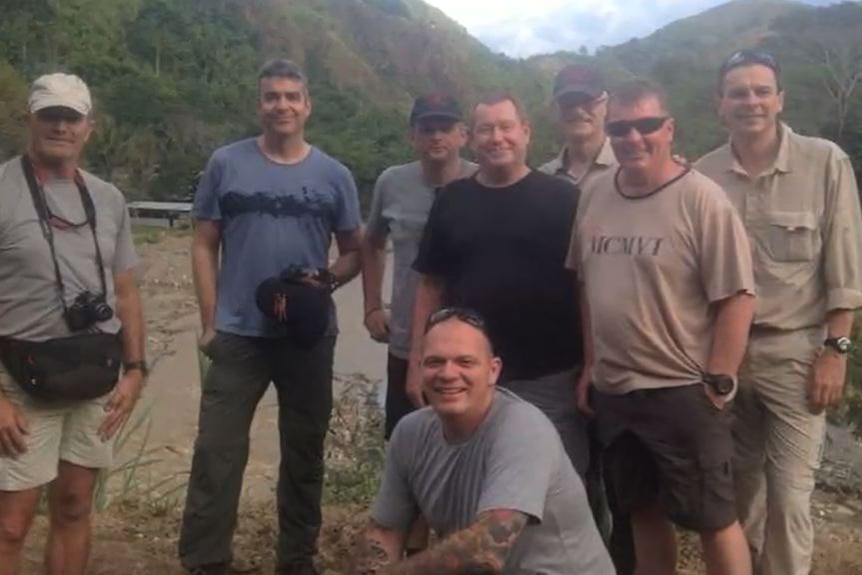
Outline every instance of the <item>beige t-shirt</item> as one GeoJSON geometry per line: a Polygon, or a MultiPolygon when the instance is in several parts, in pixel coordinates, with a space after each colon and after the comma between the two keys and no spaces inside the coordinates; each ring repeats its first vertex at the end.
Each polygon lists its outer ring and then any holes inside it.
{"type": "Polygon", "coordinates": [[[592,382],[599,391],[620,395],[635,390],[689,385],[701,381],[712,345],[715,309],[711,304],[742,292],[755,293],[749,244],[742,223],[722,190],[713,182],[694,170],[657,192],[640,198],[626,198],[615,188],[616,169],[595,182],[595,192],[582,199],[566,266],[576,271],[583,284],[590,311],[595,360],[592,382]]]}
{"type": "Polygon", "coordinates": [[[826,140],[798,135],[783,123],[780,129],[781,144],[774,164],[762,174],[752,178],[738,162],[729,143],[699,159],[695,167],[720,184],[738,210],[750,237],[758,296],[754,323],[758,326],[788,330],[823,326],[828,310],[862,308],[862,219],[857,185],[850,159],[837,145],[826,140]]]}

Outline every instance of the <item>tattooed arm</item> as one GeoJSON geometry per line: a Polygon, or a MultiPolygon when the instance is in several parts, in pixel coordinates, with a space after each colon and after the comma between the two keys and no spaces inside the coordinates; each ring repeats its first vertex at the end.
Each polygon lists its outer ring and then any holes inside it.
{"type": "Polygon", "coordinates": [[[476,522],[464,530],[454,533],[435,546],[408,559],[384,569],[380,574],[391,575],[497,575],[501,574],[512,546],[528,522],[528,515],[517,511],[501,509],[484,512],[478,516],[476,522]]]}
{"type": "Polygon", "coordinates": [[[395,564],[402,558],[406,534],[402,532],[388,529],[378,524],[372,520],[359,544],[358,552],[354,560],[353,575],[383,575],[385,567],[395,564]]]}

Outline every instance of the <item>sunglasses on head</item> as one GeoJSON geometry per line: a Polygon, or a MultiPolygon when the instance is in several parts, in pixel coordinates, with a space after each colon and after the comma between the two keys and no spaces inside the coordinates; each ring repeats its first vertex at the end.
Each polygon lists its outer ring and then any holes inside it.
{"type": "Polygon", "coordinates": [[[755,64],[763,65],[771,69],[778,74],[780,67],[776,59],[771,55],[767,53],[749,50],[741,50],[732,54],[722,65],[720,69],[720,75],[723,76],[732,69],[737,67],[755,64]]]}
{"type": "Polygon", "coordinates": [[[468,308],[454,307],[444,307],[435,312],[430,315],[426,324],[425,333],[426,333],[435,326],[450,319],[454,318],[468,324],[481,331],[487,335],[487,327],[485,322],[479,313],[468,308]]]}
{"type": "Polygon", "coordinates": [[[664,116],[660,117],[651,117],[641,118],[634,120],[619,120],[606,123],[606,131],[612,137],[624,137],[628,135],[632,129],[643,135],[647,135],[655,132],[661,128],[667,121],[669,117],[664,116]]]}

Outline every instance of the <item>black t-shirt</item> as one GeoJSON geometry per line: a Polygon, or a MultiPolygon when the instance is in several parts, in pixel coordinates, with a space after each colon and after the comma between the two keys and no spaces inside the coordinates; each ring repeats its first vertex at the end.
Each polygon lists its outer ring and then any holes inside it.
{"type": "Polygon", "coordinates": [[[578,191],[570,182],[536,171],[532,171],[514,185],[502,188],[489,188],[478,183],[474,177],[453,182],[442,189],[431,210],[414,267],[420,273],[439,277],[444,281],[444,305],[469,307],[481,313],[487,322],[496,351],[504,361],[503,380],[530,379],[572,368],[582,362],[581,330],[574,275],[564,267],[578,199],[578,191]]]}

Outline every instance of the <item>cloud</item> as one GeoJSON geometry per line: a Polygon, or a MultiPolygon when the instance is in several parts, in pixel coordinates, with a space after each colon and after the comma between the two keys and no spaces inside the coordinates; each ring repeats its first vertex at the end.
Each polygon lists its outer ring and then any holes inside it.
{"type": "MultiPolygon", "coordinates": [[[[426,0],[466,27],[471,33],[493,49],[514,56],[522,57],[561,50],[577,50],[582,46],[593,49],[603,45],[614,45],[628,40],[633,37],[642,37],[675,20],[696,14],[719,4],[725,0],[606,0],[599,2],[594,0],[475,0],[426,0]]],[[[828,4],[831,0],[812,0],[818,4],[828,4]]]]}

